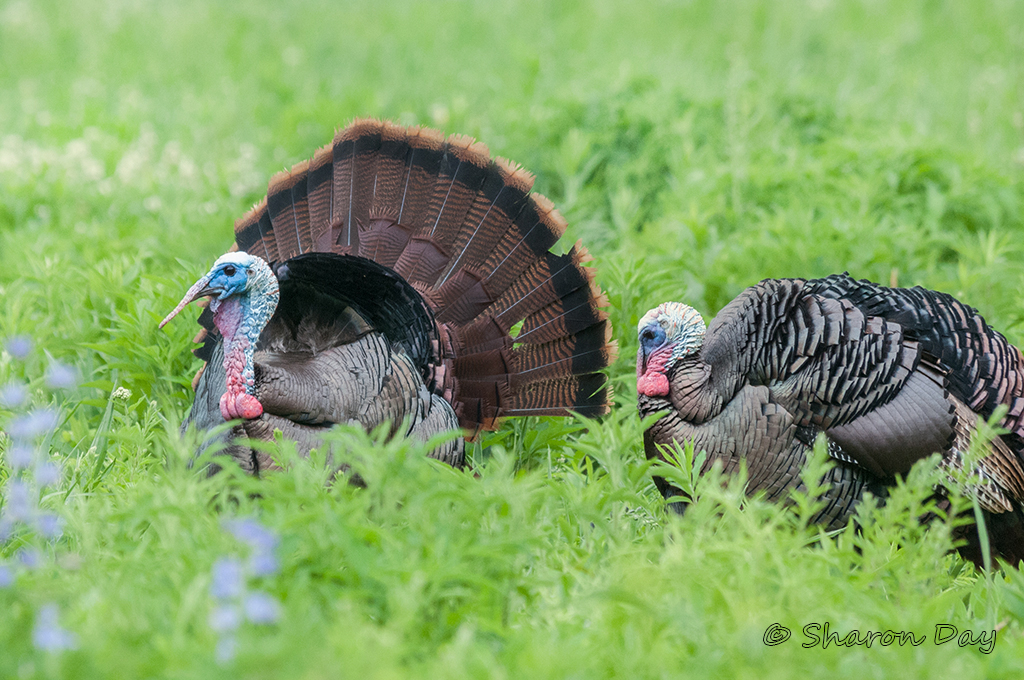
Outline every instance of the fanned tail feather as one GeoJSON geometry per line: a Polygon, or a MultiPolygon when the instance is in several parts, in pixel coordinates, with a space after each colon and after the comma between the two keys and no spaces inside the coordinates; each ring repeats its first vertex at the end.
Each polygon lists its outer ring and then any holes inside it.
{"type": "Polygon", "coordinates": [[[451,402],[467,430],[494,429],[500,417],[518,415],[562,415],[572,411],[594,416],[608,412],[610,392],[603,374],[616,352],[606,314],[601,310],[608,302],[595,283],[586,249],[577,244],[562,256],[549,251],[566,230],[565,221],[547,198],[531,192],[534,177],[508,159],[491,158],[487,147],[466,136],[445,137],[435,130],[359,119],[337,133],[333,143],[317,151],[313,158],[273,177],[266,198],[235,224],[237,247],[277,264],[305,252],[328,252],[357,255],[393,269],[420,293],[434,314],[440,336],[427,375],[428,385],[451,402]]]}
{"type": "Polygon", "coordinates": [[[267,209],[276,238],[279,261],[283,261],[309,250],[312,244],[307,196],[307,174],[309,162],[305,161],[296,165],[291,171],[275,175],[270,181],[267,197],[267,209]]]}
{"type": "Polygon", "coordinates": [[[306,190],[311,239],[308,250],[316,252],[327,252],[330,248],[330,232],[333,219],[333,194],[332,190],[333,170],[333,148],[329,145],[318,150],[310,162],[306,179],[306,190]]]}

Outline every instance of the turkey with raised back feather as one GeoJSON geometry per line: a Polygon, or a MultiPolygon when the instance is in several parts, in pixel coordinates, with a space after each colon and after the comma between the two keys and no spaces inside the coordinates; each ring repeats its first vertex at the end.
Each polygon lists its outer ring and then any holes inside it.
{"type": "MultiPolygon", "coordinates": [[[[190,289],[162,326],[192,301],[208,296],[210,305],[200,318],[202,347],[195,353],[207,363],[195,382],[196,398],[184,426],[205,430],[238,420],[221,438],[227,453],[254,474],[273,466],[271,458],[244,440],[271,440],[278,429],[304,452],[321,445],[324,431],[340,422],[371,428],[390,421],[393,433],[423,438],[461,427],[468,435],[496,427],[502,416],[604,414],[609,410],[609,389],[601,372],[615,355],[603,295],[593,281],[587,250],[578,244],[561,256],[550,252],[567,225],[548,200],[530,191],[534,177],[507,160],[491,158],[486,147],[469,138],[363,119],[344,129],[314,157],[271,179],[267,196],[235,225],[235,247],[190,289]]],[[[462,438],[438,447],[431,455],[458,467],[465,462],[462,438]]]]}
{"type": "MultiPolygon", "coordinates": [[[[746,461],[750,492],[763,491],[769,499],[782,498],[798,485],[806,453],[821,432],[827,437],[829,452],[838,462],[827,478],[826,504],[816,519],[832,528],[845,525],[866,489],[884,497],[885,487],[919,460],[939,451],[947,468],[961,468],[979,418],[989,419],[1000,404],[1009,408],[999,425],[1008,432],[992,440],[981,462],[969,472],[979,483],[969,485],[984,511],[993,553],[1016,565],[1024,556],[1024,464],[1024,361],[1020,351],[989,326],[977,312],[948,295],[920,288],[888,288],[840,274],[817,280],[787,279],[761,281],[724,307],[707,327],[698,312],[680,303],[665,303],[647,313],[638,325],[637,384],[640,415],[669,411],[644,433],[647,457],[662,457],[658,446],[693,441],[695,450],[707,451],[706,468],[719,460],[727,473],[746,461]]],[[[980,564],[982,555],[976,528],[964,529],[962,555],[980,564]]],[[[672,489],[659,477],[658,487],[667,497],[672,489]]]]}

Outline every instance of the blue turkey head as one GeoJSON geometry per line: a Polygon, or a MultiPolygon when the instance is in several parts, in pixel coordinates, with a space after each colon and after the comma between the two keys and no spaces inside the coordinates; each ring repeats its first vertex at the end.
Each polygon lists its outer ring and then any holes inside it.
{"type": "Polygon", "coordinates": [[[706,325],[699,313],[691,307],[676,301],[662,304],[646,313],[638,324],[639,345],[636,364],[638,393],[653,397],[665,397],[669,392],[668,371],[675,362],[683,357],[694,353],[702,346],[706,329],[706,325]]]}

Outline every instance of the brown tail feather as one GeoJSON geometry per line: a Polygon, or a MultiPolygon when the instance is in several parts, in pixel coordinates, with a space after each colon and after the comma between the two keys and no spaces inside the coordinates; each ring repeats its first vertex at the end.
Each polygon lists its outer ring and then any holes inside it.
{"type": "Polygon", "coordinates": [[[412,235],[411,230],[407,227],[398,223],[390,217],[371,214],[368,228],[360,232],[360,256],[368,258],[394,269],[397,261],[408,245],[412,235]]]}
{"type": "Polygon", "coordinates": [[[566,409],[585,415],[593,417],[607,414],[609,410],[610,390],[603,374],[591,374],[586,376],[561,378],[556,380],[533,384],[514,396],[509,407],[502,412],[502,416],[548,415],[561,415],[563,411],[552,407],[553,404],[573,404],[566,409]]]}
{"type": "Polygon", "coordinates": [[[408,142],[411,150],[408,159],[409,170],[401,194],[396,217],[398,223],[410,225],[420,225],[424,223],[424,214],[428,207],[444,154],[444,135],[438,131],[427,128],[413,128],[408,131],[408,142]]]}
{"type": "Polygon", "coordinates": [[[521,384],[571,375],[581,375],[597,372],[605,368],[614,357],[614,349],[609,342],[611,327],[605,322],[589,328],[582,332],[541,345],[522,345],[514,350],[517,358],[515,380],[514,384],[521,384]]]}
{"type": "Polygon", "coordinates": [[[582,331],[606,320],[607,316],[598,306],[601,300],[600,295],[595,295],[592,287],[581,287],[531,314],[525,321],[517,338],[517,342],[543,343],[582,331]]]}
{"type": "Polygon", "coordinates": [[[333,196],[332,192],[333,158],[332,147],[328,145],[318,150],[310,162],[307,176],[306,189],[311,241],[307,248],[304,243],[304,251],[324,252],[330,249],[330,232],[333,219],[333,196]]]}
{"type": "Polygon", "coordinates": [[[348,252],[357,253],[359,246],[359,231],[368,227],[370,211],[374,196],[381,145],[383,141],[383,125],[376,121],[366,123],[366,131],[356,136],[354,143],[354,159],[351,184],[351,197],[348,216],[344,218],[346,222],[345,232],[349,235],[350,241],[345,243],[339,239],[336,245],[348,247],[348,252]]]}
{"type": "Polygon", "coordinates": [[[506,347],[489,349],[458,356],[452,361],[455,374],[504,381],[518,387],[531,383],[597,372],[605,368],[615,355],[615,347],[609,343],[610,327],[606,324],[592,327],[581,333],[542,345],[521,345],[510,350],[506,347]]]}
{"type": "Polygon", "coordinates": [[[571,293],[580,288],[591,287],[590,279],[581,264],[589,255],[585,250],[575,247],[570,252],[562,256],[546,253],[540,258],[503,293],[490,311],[498,321],[510,327],[520,320],[527,319],[533,314],[538,312],[553,301],[571,293]]]}
{"type": "Polygon", "coordinates": [[[266,210],[266,196],[235,224],[236,244],[239,250],[249,252],[265,258],[267,262],[273,262],[277,260],[278,256],[276,241],[274,240],[272,224],[266,210]]]}
{"type": "Polygon", "coordinates": [[[363,129],[363,122],[355,121],[352,125],[337,134],[332,147],[332,160],[333,172],[331,193],[333,209],[331,217],[330,232],[328,243],[333,252],[350,252],[352,239],[351,201],[354,190],[354,167],[355,139],[352,133],[358,129],[363,129]]]}
{"type": "MultiPolygon", "coordinates": [[[[409,170],[408,156],[413,151],[408,141],[408,132],[406,128],[385,122],[381,132],[381,143],[377,156],[377,168],[372,193],[372,201],[368,212],[370,219],[377,217],[389,217],[398,222],[397,211],[400,201],[402,191],[405,186],[409,170]]],[[[372,255],[360,250],[359,255],[373,259],[372,255]]]]}
{"type": "Polygon", "coordinates": [[[287,260],[308,250],[312,244],[306,195],[308,160],[295,166],[290,172],[280,173],[271,179],[267,196],[267,208],[277,243],[279,261],[287,260]]]}
{"type": "Polygon", "coordinates": [[[493,251],[501,237],[507,232],[513,219],[518,216],[528,201],[528,194],[516,186],[508,183],[511,178],[495,163],[487,176],[473,205],[468,213],[460,231],[456,236],[452,249],[456,254],[438,285],[442,286],[459,268],[475,268],[480,266],[493,251]]]}
{"type": "Polygon", "coordinates": [[[474,142],[469,138],[452,136],[447,140],[446,151],[431,200],[422,225],[416,235],[427,239],[447,258],[436,274],[434,267],[413,270],[410,281],[432,287],[438,286],[438,278],[451,259],[457,256],[454,242],[464,222],[482,219],[484,209],[476,203],[478,193],[489,176],[490,166],[488,151],[484,145],[474,142]]]}
{"type": "Polygon", "coordinates": [[[409,243],[395,264],[394,271],[421,289],[427,290],[431,281],[436,280],[448,259],[448,251],[428,236],[416,235],[411,238],[409,243]]]}
{"type": "Polygon", "coordinates": [[[531,194],[532,200],[525,205],[513,223],[515,228],[507,231],[481,269],[490,272],[485,283],[490,290],[504,291],[533,264],[547,253],[563,234],[567,225],[561,216],[544,196],[537,194],[531,194]]]}
{"type": "Polygon", "coordinates": [[[272,178],[267,197],[235,224],[237,247],[276,263],[306,252],[354,253],[389,267],[412,284],[430,305],[442,336],[430,385],[452,402],[463,426],[470,430],[492,429],[500,417],[515,415],[564,415],[568,410],[596,416],[607,412],[611,394],[601,372],[616,355],[606,314],[600,309],[608,302],[594,281],[587,250],[578,244],[563,256],[549,252],[567,228],[565,221],[547,198],[531,193],[534,177],[511,161],[490,158],[487,147],[466,136],[448,136],[427,128],[408,128],[372,120],[356,120],[310,160],[272,178]],[[516,339],[509,332],[522,322],[516,339]]]}

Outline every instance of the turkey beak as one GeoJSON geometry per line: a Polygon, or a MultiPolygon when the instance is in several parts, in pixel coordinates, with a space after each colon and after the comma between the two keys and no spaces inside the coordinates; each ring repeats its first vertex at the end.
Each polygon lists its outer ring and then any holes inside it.
{"type": "Polygon", "coordinates": [[[642,341],[638,350],[636,364],[636,374],[638,379],[646,373],[648,360],[648,352],[642,341]]]}
{"type": "Polygon", "coordinates": [[[642,375],[646,372],[649,356],[648,348],[644,342],[643,334],[649,331],[645,328],[644,333],[641,333],[639,339],[639,349],[637,363],[638,372],[637,373],[638,376],[642,375]]]}
{"type": "Polygon", "coordinates": [[[159,325],[161,329],[168,323],[190,303],[202,297],[213,295],[219,292],[220,290],[209,287],[211,276],[207,274],[193,285],[186,293],[175,309],[168,314],[159,325]]]}

